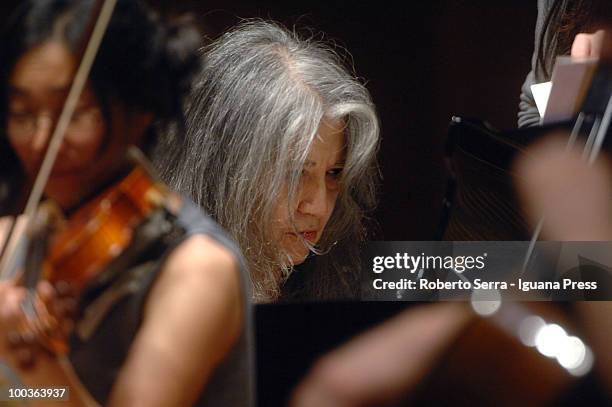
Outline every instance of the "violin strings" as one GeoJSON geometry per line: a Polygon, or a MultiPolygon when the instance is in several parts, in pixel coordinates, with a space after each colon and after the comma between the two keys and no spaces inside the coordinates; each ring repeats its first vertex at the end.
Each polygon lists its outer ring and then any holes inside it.
{"type": "MultiPolygon", "coordinates": [[[[532,234],[528,248],[525,255],[521,270],[518,277],[522,277],[525,273],[533,256],[536,243],[539,239],[545,222],[545,214],[542,214],[532,234]]],[[[584,112],[580,112],[575,122],[566,144],[565,151],[568,152],[574,147],[584,124],[585,115],[584,112]]],[[[586,152],[590,140],[592,136],[590,134],[583,150],[586,152]]],[[[591,134],[595,125],[595,123],[591,130],[591,134]]]]}
{"type": "MultiPolygon", "coordinates": [[[[603,116],[596,116],[593,123],[583,150],[583,159],[587,160],[588,165],[592,166],[600,154],[603,143],[607,134],[612,116],[612,95],[611,95],[606,106],[603,116]]],[[[532,235],[530,242],[523,264],[522,269],[519,276],[522,276],[525,272],[533,255],[535,245],[539,238],[545,221],[545,215],[542,215],[532,235]]],[[[584,122],[584,112],[580,112],[572,129],[570,136],[566,145],[566,153],[574,146],[584,122]]]]}
{"type": "Polygon", "coordinates": [[[588,164],[591,165],[593,164],[599,155],[604,140],[607,134],[612,114],[612,95],[611,95],[607,105],[603,116],[601,119],[597,135],[595,139],[589,159],[588,164]]]}
{"type": "Polygon", "coordinates": [[[587,161],[592,149],[594,144],[597,137],[601,121],[601,118],[597,116],[595,118],[588,137],[584,147],[582,158],[587,161]]]}

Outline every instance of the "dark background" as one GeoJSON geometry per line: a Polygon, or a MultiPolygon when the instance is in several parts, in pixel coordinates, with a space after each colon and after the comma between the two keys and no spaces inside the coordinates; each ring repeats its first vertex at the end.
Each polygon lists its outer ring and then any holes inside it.
{"type": "MultiPolygon", "coordinates": [[[[290,27],[310,28],[349,50],[353,58],[356,74],[366,82],[376,104],[381,119],[382,141],[379,159],[383,179],[379,208],[373,216],[381,226],[384,240],[432,240],[440,215],[440,200],[445,186],[442,159],[442,146],[447,124],[452,114],[486,119],[499,128],[515,127],[520,86],[530,66],[536,10],[536,0],[514,0],[478,1],[439,0],[380,6],[375,2],[335,1],[248,1],[216,0],[202,1],[188,0],[176,1],[150,0],[165,16],[191,11],[201,24],[206,36],[213,39],[242,18],[258,17],[275,19],[290,27]]],[[[1,24],[17,1],[12,0],[0,3],[1,24]]]]}
{"type": "MultiPolygon", "coordinates": [[[[382,141],[379,159],[383,177],[379,208],[373,216],[380,225],[385,240],[431,240],[440,218],[441,202],[445,186],[445,171],[442,159],[442,147],[447,125],[452,114],[485,119],[500,129],[515,127],[518,97],[523,79],[530,67],[536,11],[536,0],[459,1],[455,0],[409,1],[393,5],[389,2],[319,1],[151,1],[165,15],[188,11],[195,14],[210,39],[243,18],[254,17],[272,18],[289,26],[310,27],[351,51],[357,74],[365,80],[377,106],[382,126],[382,141]]],[[[336,304],[259,305],[256,310],[259,405],[267,407],[282,405],[290,390],[316,357],[370,325],[398,311],[402,305],[391,303],[342,303],[336,304]]],[[[17,1],[12,0],[0,5],[1,23],[17,1]]]]}
{"type": "Polygon", "coordinates": [[[166,14],[189,11],[195,14],[209,36],[213,38],[243,18],[256,17],[276,19],[289,27],[308,27],[325,33],[325,37],[350,50],[358,76],[365,80],[377,106],[382,126],[382,143],[379,159],[383,176],[379,208],[374,216],[381,227],[384,240],[431,240],[439,220],[445,175],[442,159],[442,147],[447,125],[452,114],[482,118],[499,128],[515,127],[520,86],[530,67],[536,12],[536,0],[459,1],[455,0],[409,1],[402,5],[392,5],[388,2],[329,1],[190,1],[180,2],[152,1],[166,14]]]}

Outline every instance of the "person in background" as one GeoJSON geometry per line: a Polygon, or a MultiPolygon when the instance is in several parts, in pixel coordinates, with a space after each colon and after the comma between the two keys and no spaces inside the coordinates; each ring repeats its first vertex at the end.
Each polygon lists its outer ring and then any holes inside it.
{"type": "Polygon", "coordinates": [[[538,0],[538,13],[535,30],[535,36],[534,51],[531,62],[531,69],[522,85],[520,99],[518,117],[518,127],[537,126],[541,119],[531,91],[531,85],[544,82],[550,81],[557,55],[570,55],[574,57],[595,57],[599,56],[603,34],[602,28],[608,25],[612,19],[612,9],[607,0],[538,0]]]}

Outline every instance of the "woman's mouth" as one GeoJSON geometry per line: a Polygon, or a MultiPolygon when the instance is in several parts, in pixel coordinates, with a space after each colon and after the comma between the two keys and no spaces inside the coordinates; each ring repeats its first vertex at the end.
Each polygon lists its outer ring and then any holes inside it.
{"type": "Polygon", "coordinates": [[[300,232],[300,233],[304,239],[312,243],[316,243],[317,232],[315,231],[303,231],[305,232],[300,232]]]}
{"type": "Polygon", "coordinates": [[[317,231],[315,230],[310,230],[308,231],[304,231],[296,233],[294,232],[289,232],[288,234],[297,238],[299,236],[300,236],[305,240],[311,243],[316,243],[317,237],[317,231]]]}

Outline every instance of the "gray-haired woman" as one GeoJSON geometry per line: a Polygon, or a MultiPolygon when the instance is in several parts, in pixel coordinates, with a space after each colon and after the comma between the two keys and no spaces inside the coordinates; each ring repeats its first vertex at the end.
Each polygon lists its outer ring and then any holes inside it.
{"type": "Polygon", "coordinates": [[[359,245],[365,238],[364,218],[375,205],[375,186],[378,174],[375,157],[379,141],[378,119],[368,91],[347,69],[336,50],[314,39],[304,39],[274,23],[256,20],[245,22],[222,36],[204,50],[204,65],[186,109],[187,125],[186,140],[174,140],[159,151],[157,163],[166,181],[191,197],[215,218],[239,243],[248,261],[256,300],[353,298],[359,294],[359,245]],[[320,256],[311,259],[287,282],[295,266],[305,262],[311,252],[320,256]]]}

